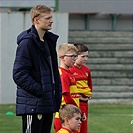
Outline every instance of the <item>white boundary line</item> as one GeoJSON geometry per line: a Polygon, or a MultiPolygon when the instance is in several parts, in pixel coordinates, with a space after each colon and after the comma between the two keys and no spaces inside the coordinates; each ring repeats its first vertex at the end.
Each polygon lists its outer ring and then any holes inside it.
{"type": "Polygon", "coordinates": [[[133,116],[133,114],[96,114],[90,113],[89,116],[93,116],[91,115],[96,116],[119,116],[117,117],[122,116],[133,116]]]}

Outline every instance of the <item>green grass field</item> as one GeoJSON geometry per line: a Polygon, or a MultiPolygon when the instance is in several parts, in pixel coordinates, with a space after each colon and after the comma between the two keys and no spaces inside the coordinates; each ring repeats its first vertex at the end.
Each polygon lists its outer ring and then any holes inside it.
{"type": "MultiPolygon", "coordinates": [[[[116,104],[112,104],[106,105],[108,104],[90,104],[89,107],[89,133],[133,133],[133,124],[130,123],[133,123],[133,105],[125,105],[119,104],[121,105],[116,104]]],[[[21,117],[15,116],[15,105],[0,105],[0,133],[22,133],[21,128],[21,117]]],[[[51,133],[54,133],[53,128],[51,129],[51,133]]]]}

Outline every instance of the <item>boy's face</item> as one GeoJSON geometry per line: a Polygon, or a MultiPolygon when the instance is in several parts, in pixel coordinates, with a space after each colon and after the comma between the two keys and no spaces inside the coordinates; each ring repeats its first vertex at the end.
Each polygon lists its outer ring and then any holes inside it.
{"type": "Polygon", "coordinates": [[[72,116],[72,118],[68,120],[68,123],[69,127],[68,128],[72,131],[76,131],[80,128],[81,120],[81,114],[79,114],[75,113],[74,116],[73,118],[72,116]]]}
{"type": "Polygon", "coordinates": [[[78,65],[82,65],[86,64],[86,63],[88,59],[89,52],[87,50],[86,52],[82,52],[79,56],[78,54],[78,57],[76,61],[77,66],[78,65]]]}
{"type": "Polygon", "coordinates": [[[77,58],[77,55],[75,51],[69,51],[68,53],[64,55],[63,60],[64,60],[64,64],[68,67],[72,67],[74,64],[77,58]]]}

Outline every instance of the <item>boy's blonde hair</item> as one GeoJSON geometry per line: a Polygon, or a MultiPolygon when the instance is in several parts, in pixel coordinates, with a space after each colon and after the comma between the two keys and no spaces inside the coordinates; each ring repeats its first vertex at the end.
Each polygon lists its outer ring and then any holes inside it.
{"type": "Polygon", "coordinates": [[[37,5],[30,10],[30,15],[32,23],[34,23],[34,18],[37,17],[43,13],[49,13],[53,11],[53,9],[44,5],[40,5],[42,4],[38,5],[37,5]]]}
{"type": "Polygon", "coordinates": [[[77,49],[73,44],[65,43],[63,44],[61,44],[58,49],[58,55],[59,57],[63,56],[69,52],[69,51],[73,51],[76,52],[77,55],[77,49]]]}
{"type": "Polygon", "coordinates": [[[64,123],[64,118],[68,117],[66,118],[70,119],[74,117],[74,114],[82,114],[80,108],[72,104],[66,104],[62,106],[63,107],[59,109],[59,117],[61,121],[61,123],[64,123]]]}

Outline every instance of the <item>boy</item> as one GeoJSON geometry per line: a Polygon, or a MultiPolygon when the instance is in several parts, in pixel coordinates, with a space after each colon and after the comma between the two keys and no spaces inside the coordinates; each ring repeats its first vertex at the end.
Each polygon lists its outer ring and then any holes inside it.
{"type": "Polygon", "coordinates": [[[80,95],[79,99],[80,103],[80,108],[83,114],[84,113],[85,113],[87,118],[86,120],[82,122],[80,129],[80,133],[88,133],[88,101],[91,97],[92,93],[92,81],[90,69],[86,66],[85,65],[88,59],[89,50],[88,47],[83,44],[74,44],[74,45],[78,50],[78,57],[74,65],[70,70],[73,74],[74,78],[75,76],[76,83],[78,90],[79,95],[80,95]]]}
{"type": "MultiPolygon", "coordinates": [[[[72,104],[78,107],[79,107],[79,97],[77,88],[76,84],[75,79],[69,69],[69,68],[73,66],[77,58],[77,51],[76,47],[72,44],[68,44],[66,43],[61,45],[60,45],[58,49],[58,56],[60,60],[60,64],[59,69],[61,81],[62,87],[62,101],[61,105],[68,104],[72,104]]],[[[59,118],[59,114],[57,111],[55,116],[54,123],[54,128],[56,132],[61,129],[62,126],[59,118]]]]}
{"type": "Polygon", "coordinates": [[[61,109],[59,110],[59,114],[60,120],[62,124],[62,128],[56,133],[72,133],[73,131],[77,131],[79,129],[81,122],[81,111],[77,106],[70,104],[65,104],[67,105],[63,105],[61,109]]]}

